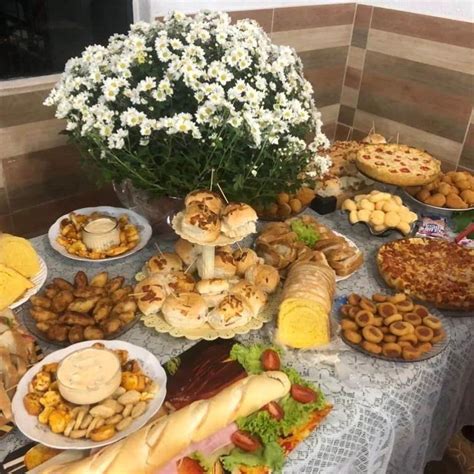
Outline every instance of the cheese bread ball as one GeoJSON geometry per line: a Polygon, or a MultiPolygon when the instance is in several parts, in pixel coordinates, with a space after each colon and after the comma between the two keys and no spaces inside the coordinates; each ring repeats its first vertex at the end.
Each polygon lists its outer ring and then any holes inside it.
{"type": "Polygon", "coordinates": [[[384,224],[385,217],[386,215],[383,211],[379,210],[375,210],[370,214],[369,223],[375,226],[384,224]]]}

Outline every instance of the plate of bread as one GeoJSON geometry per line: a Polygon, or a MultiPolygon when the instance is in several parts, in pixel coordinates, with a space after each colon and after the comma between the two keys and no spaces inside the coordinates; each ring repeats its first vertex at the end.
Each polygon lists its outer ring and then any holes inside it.
{"type": "Polygon", "coordinates": [[[21,305],[27,301],[40,290],[47,277],[47,269],[46,264],[42,258],[38,255],[29,241],[23,238],[2,232],[0,235],[0,310],[7,308],[14,309],[21,305]]]}

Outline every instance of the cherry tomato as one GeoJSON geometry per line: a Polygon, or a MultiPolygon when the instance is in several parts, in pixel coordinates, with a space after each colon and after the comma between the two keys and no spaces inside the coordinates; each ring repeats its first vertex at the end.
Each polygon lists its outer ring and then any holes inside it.
{"type": "Polygon", "coordinates": [[[269,414],[271,417],[277,420],[281,420],[284,416],[284,412],[281,406],[276,402],[272,401],[263,407],[269,414]]]}
{"type": "Polygon", "coordinates": [[[307,404],[305,403],[310,403],[315,401],[317,397],[317,393],[311,389],[298,384],[292,384],[291,388],[290,393],[293,399],[300,403],[307,404]]]}
{"type": "Polygon", "coordinates": [[[262,446],[259,441],[254,437],[248,433],[240,430],[238,430],[231,435],[231,442],[241,449],[245,451],[252,452],[256,450],[262,446]]]}
{"type": "Polygon", "coordinates": [[[274,370],[279,370],[281,365],[280,362],[280,358],[277,352],[271,349],[267,349],[262,353],[261,360],[263,368],[267,371],[274,370]]]}

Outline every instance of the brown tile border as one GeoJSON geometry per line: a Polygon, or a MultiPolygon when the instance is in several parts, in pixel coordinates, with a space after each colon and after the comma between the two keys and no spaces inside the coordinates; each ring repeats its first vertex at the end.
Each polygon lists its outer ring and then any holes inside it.
{"type": "Polygon", "coordinates": [[[11,217],[10,215],[0,215],[0,233],[2,232],[6,232],[10,233],[13,232],[13,226],[12,222],[11,217]]]}
{"type": "Polygon", "coordinates": [[[361,70],[348,66],[346,69],[346,73],[344,83],[345,86],[358,90],[360,89],[362,72],[361,70]]]}
{"type": "Polygon", "coordinates": [[[353,123],[356,108],[346,106],[341,104],[339,111],[338,122],[351,127],[353,123]]]}
{"type": "Polygon", "coordinates": [[[43,102],[49,93],[49,90],[44,91],[38,91],[25,93],[0,96],[0,127],[2,128],[17,125],[44,120],[54,119],[54,108],[44,106],[43,102]]]}

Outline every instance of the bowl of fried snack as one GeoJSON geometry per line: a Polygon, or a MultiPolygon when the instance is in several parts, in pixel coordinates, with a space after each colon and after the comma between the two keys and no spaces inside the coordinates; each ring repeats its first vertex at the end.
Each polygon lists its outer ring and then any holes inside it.
{"type": "Polygon", "coordinates": [[[349,295],[339,309],[341,333],[342,339],[353,348],[368,355],[386,360],[411,362],[425,360],[439,354],[446,348],[448,341],[448,336],[439,313],[424,306],[416,303],[403,293],[398,293],[394,295],[374,294],[370,298],[354,293],[349,295]]]}
{"type": "Polygon", "coordinates": [[[127,331],[139,318],[133,292],[132,286],[124,285],[126,279],[122,276],[109,277],[108,272],[100,272],[90,278],[82,271],[78,271],[71,282],[59,277],[55,278],[46,286],[44,290],[30,299],[31,306],[23,311],[23,318],[25,326],[34,334],[45,341],[64,346],[87,340],[106,339],[115,338],[127,331]]]}
{"type": "Polygon", "coordinates": [[[20,382],[13,402],[17,427],[28,437],[50,447],[62,449],[88,449],[106,445],[127,436],[143,426],[161,408],[166,392],[166,374],[154,355],[145,349],[123,341],[86,341],[49,354],[45,359],[31,368],[20,382]],[[82,383],[91,385],[89,392],[93,391],[93,383],[100,381],[100,377],[110,377],[106,367],[101,365],[101,354],[116,359],[119,372],[118,383],[107,396],[93,403],[73,403],[63,392],[60,383],[66,375],[60,373],[62,364],[75,357],[75,365],[69,364],[67,373],[76,384],[82,383]],[[85,356],[79,359],[78,354],[85,356]]]}

